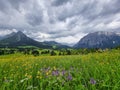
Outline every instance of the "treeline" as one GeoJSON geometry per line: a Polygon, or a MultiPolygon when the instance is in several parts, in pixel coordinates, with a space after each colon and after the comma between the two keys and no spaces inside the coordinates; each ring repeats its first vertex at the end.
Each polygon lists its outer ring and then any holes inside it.
{"type": "Polygon", "coordinates": [[[3,49],[0,49],[0,55],[2,55],[13,54],[17,52],[16,49],[5,48],[1,48],[3,49]]]}
{"type": "MultiPolygon", "coordinates": [[[[0,48],[0,55],[5,55],[10,54],[21,53],[25,55],[32,55],[36,56],[43,55],[49,55],[53,56],[57,55],[61,56],[59,55],[81,55],[91,53],[101,53],[112,49],[100,49],[96,48],[92,49],[85,49],[87,48],[83,49],[58,49],[60,50],[52,49],[47,49],[33,48],[29,47],[31,48],[22,48],[18,47],[20,48],[0,48]]],[[[116,47],[113,49],[120,49],[120,46],[116,47]]]]}

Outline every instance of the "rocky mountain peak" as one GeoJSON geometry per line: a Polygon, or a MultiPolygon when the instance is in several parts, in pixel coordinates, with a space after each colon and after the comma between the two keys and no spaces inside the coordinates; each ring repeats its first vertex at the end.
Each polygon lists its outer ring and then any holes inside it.
{"type": "Polygon", "coordinates": [[[74,47],[77,48],[112,48],[117,46],[120,45],[120,36],[113,32],[105,32],[101,31],[103,32],[97,32],[91,33],[82,38],[74,47]]]}
{"type": "Polygon", "coordinates": [[[116,33],[112,32],[100,31],[95,33],[99,34],[97,35],[108,35],[106,36],[112,35],[116,35],[114,34],[116,33]]]}

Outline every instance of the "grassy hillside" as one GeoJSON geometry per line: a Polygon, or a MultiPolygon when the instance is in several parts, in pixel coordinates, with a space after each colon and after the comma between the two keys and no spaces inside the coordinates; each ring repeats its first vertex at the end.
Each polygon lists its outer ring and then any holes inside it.
{"type": "Polygon", "coordinates": [[[102,53],[97,53],[85,55],[81,55],[61,56],[41,56],[35,57],[31,55],[16,54],[0,56],[0,90],[119,90],[120,88],[120,51],[118,50],[111,50],[113,51],[109,51],[102,53]]]}

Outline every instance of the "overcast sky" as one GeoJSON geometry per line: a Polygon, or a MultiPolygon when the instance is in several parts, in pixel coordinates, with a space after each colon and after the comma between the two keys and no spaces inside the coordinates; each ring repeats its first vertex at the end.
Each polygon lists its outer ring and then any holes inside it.
{"type": "Polygon", "coordinates": [[[58,42],[72,44],[78,42],[82,37],[88,33],[92,32],[101,31],[105,31],[120,32],[120,0],[0,0],[0,36],[5,35],[14,31],[22,31],[29,36],[39,41],[53,41],[53,40],[58,42]]]}

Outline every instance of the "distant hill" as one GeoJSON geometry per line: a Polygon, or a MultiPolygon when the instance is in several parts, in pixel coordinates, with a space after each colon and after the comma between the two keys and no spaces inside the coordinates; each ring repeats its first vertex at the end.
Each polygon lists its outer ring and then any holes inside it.
{"type": "Polygon", "coordinates": [[[44,43],[53,47],[58,48],[56,49],[67,48],[71,48],[69,46],[65,45],[62,44],[54,41],[45,41],[42,43],[44,43]]]}
{"type": "Polygon", "coordinates": [[[35,46],[36,47],[49,49],[54,47],[59,49],[64,48],[70,48],[68,46],[64,45],[61,44],[53,41],[48,41],[50,42],[47,41],[43,42],[39,42],[32,39],[24,34],[23,32],[19,31],[15,33],[16,32],[14,32],[5,36],[1,38],[0,43],[0,47],[13,47],[28,46],[35,46]]]}
{"type": "Polygon", "coordinates": [[[113,32],[108,32],[100,31],[102,32],[97,32],[91,33],[82,38],[75,46],[74,44],[74,48],[100,48],[104,49],[105,48],[112,48],[120,45],[120,35],[113,32]]]}

